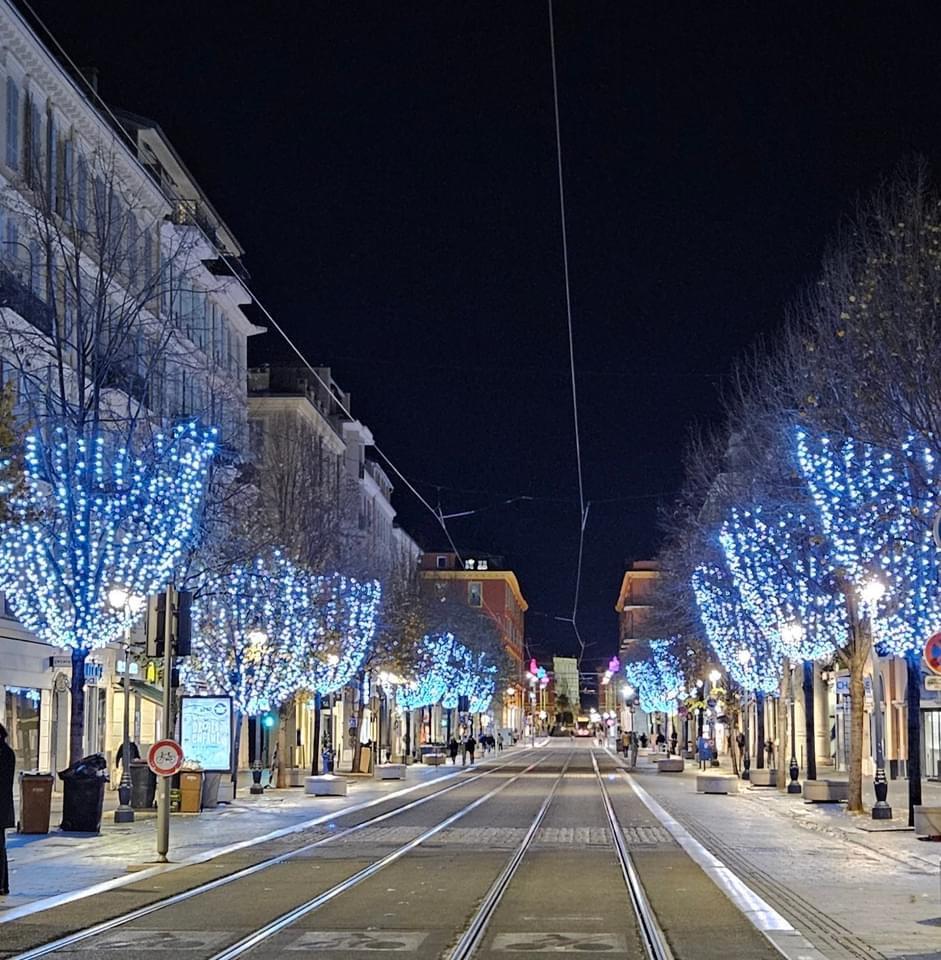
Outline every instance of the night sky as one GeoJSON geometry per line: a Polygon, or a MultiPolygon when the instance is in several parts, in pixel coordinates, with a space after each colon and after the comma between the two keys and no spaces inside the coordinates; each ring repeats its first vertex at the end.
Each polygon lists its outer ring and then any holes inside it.
{"type": "MultiPolygon", "coordinates": [[[[530,606],[526,632],[537,654],[573,648],[572,628],[554,618],[572,614],[578,511],[563,285],[546,3],[382,3],[36,0],[34,7],[78,63],[99,67],[101,93],[109,103],[157,119],[244,247],[253,288],[314,363],[330,364],[359,416],[422,494],[447,512],[481,510],[449,526],[462,553],[502,553],[517,572],[530,606]]],[[[735,355],[779,324],[786,302],[812,278],[826,240],[856,199],[915,152],[938,170],[941,159],[941,18],[927,6],[849,3],[788,5],[625,3],[561,2],[555,8],[585,495],[591,500],[579,621],[592,657],[607,657],[616,647],[615,603],[625,558],[643,558],[657,548],[657,510],[678,486],[683,439],[691,424],[717,418],[721,385],[735,355]]],[[[400,483],[395,499],[403,525],[432,550],[444,543],[434,521],[400,483]]],[[[275,333],[256,341],[250,363],[288,355],[275,333]]]]}

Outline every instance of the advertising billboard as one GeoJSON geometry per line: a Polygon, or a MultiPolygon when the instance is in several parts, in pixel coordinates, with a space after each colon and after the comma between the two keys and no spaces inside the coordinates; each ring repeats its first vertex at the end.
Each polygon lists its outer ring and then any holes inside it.
{"type": "Polygon", "coordinates": [[[232,702],[229,696],[182,696],[181,701],[180,724],[180,739],[186,762],[197,762],[206,772],[225,772],[231,770],[232,760],[232,702]]]}

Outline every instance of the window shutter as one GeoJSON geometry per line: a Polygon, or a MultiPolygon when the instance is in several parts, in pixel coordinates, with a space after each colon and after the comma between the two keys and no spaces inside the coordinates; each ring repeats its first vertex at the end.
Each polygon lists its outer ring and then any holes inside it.
{"type": "Polygon", "coordinates": [[[6,87],[6,105],[7,109],[6,128],[6,163],[12,169],[16,170],[19,166],[19,89],[12,77],[8,77],[6,87]]]}

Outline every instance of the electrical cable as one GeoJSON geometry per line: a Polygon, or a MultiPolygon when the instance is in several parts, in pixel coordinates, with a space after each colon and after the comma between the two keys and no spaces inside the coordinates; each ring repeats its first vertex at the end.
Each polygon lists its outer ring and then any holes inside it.
{"type": "Polygon", "coordinates": [[[584,550],[584,541],[590,503],[585,503],[577,397],[570,279],[565,202],[556,53],[552,0],[547,0],[553,91],[553,97],[559,194],[564,283],[569,352],[574,430],[580,513],[580,524],[572,615],[570,621],[580,647],[579,666],[585,651],[585,645],[578,630],[577,621],[584,550]]]}
{"type": "MultiPolygon", "coordinates": [[[[253,302],[307,369],[330,394],[337,406],[351,421],[355,419],[349,410],[330,389],[330,385],[326,383],[248,284],[239,274],[227,256],[199,223],[193,222],[196,228],[217,252],[220,260],[251,297],[253,302]]],[[[76,77],[81,79],[93,99],[98,103],[114,124],[126,137],[129,145],[134,145],[134,138],[89,81],[50,29],[27,0],[21,0],[22,4],[46,34],[59,53],[73,70],[76,77]]],[[[436,518],[459,562],[464,562],[447,526],[446,520],[440,509],[436,511],[391,459],[375,442],[372,447],[393,472],[424,507],[436,518]]],[[[166,196],[164,189],[150,170],[140,162],[137,152],[134,148],[131,153],[136,164],[144,175],[166,196]]]]}

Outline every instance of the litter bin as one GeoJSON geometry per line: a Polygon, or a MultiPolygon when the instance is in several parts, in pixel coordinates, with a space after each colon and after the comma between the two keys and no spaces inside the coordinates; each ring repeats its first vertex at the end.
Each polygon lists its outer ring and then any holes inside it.
{"type": "Polygon", "coordinates": [[[22,772],[19,777],[20,781],[20,818],[17,826],[20,833],[31,834],[48,834],[50,823],[51,795],[55,777],[51,774],[31,773],[22,772]]]}
{"type": "Polygon", "coordinates": [[[130,765],[130,776],[132,786],[130,804],[133,809],[150,809],[154,807],[157,781],[157,777],[150,769],[146,761],[142,759],[133,759],[130,765]]]}
{"type": "Polygon", "coordinates": [[[203,775],[201,771],[181,771],[180,776],[180,813],[199,813],[201,808],[203,775]]]}
{"type": "Polygon", "coordinates": [[[222,774],[220,773],[204,773],[203,778],[201,802],[202,809],[213,809],[217,807],[219,802],[218,797],[222,774]]]}
{"type": "Polygon", "coordinates": [[[98,833],[100,829],[105,785],[109,779],[107,772],[107,759],[101,754],[93,754],[78,761],[59,773],[59,777],[63,782],[63,811],[61,829],[67,832],[79,832],[98,833]]]}
{"type": "Polygon", "coordinates": [[[322,760],[323,774],[330,774],[333,769],[333,751],[328,749],[323,751],[322,756],[322,760]]]}

